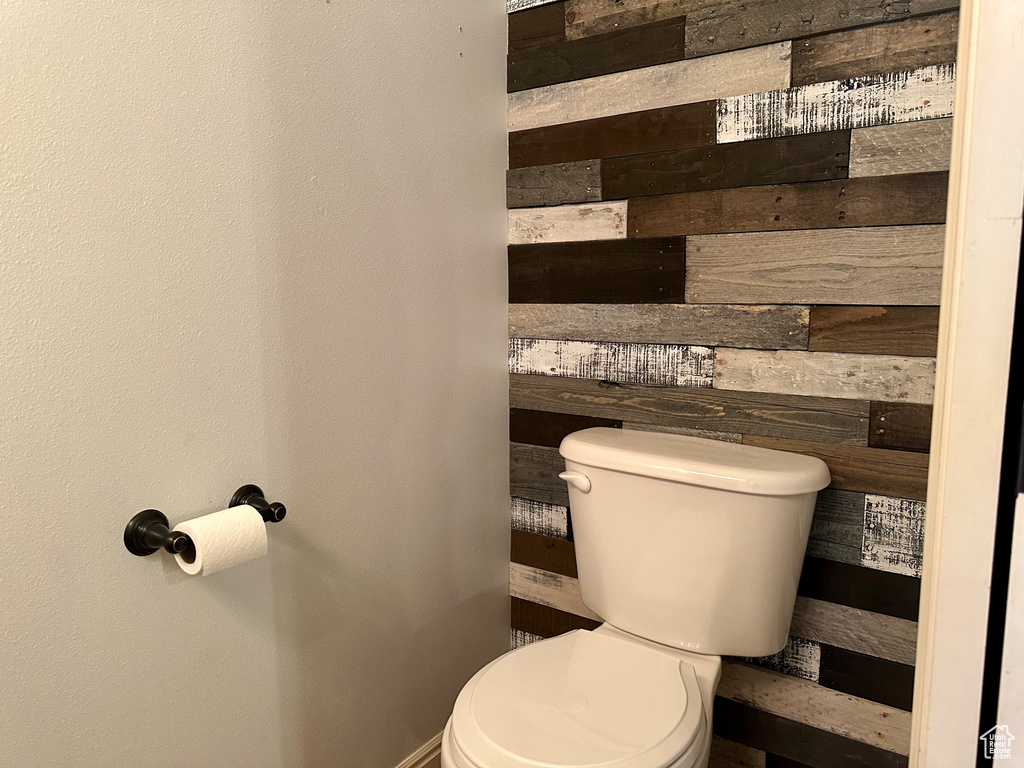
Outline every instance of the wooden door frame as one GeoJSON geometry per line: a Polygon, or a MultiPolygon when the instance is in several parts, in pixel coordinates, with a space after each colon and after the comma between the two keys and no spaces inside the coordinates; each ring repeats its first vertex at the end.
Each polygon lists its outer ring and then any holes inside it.
{"type": "Polygon", "coordinates": [[[1024,3],[1019,0],[961,0],[958,68],[932,441],[910,762],[911,768],[962,768],[975,765],[979,722],[1007,386],[1024,200],[1024,108],[1020,74],[1024,69],[1024,3]]]}

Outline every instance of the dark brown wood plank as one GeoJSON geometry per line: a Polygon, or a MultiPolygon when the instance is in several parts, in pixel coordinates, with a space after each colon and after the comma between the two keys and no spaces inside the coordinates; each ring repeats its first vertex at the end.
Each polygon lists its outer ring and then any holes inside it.
{"type": "Polygon", "coordinates": [[[912,709],[914,674],[913,666],[822,644],[819,669],[819,683],[824,686],[847,693],[851,695],[908,711],[912,709]]]}
{"type": "Polygon", "coordinates": [[[516,408],[511,408],[510,413],[510,438],[512,442],[544,446],[557,448],[564,437],[572,432],[595,427],[622,428],[621,420],[597,418],[593,417],[516,408]]]}
{"type": "Polygon", "coordinates": [[[939,308],[934,307],[824,306],[811,307],[809,350],[819,352],[841,352],[917,356],[936,356],[937,347],[939,308]]]}
{"type": "Polygon", "coordinates": [[[906,403],[872,402],[870,410],[870,428],[869,443],[871,447],[928,453],[930,447],[932,420],[932,406],[906,403]]]}
{"type": "Polygon", "coordinates": [[[510,405],[514,407],[585,415],[659,426],[682,427],[718,432],[785,437],[813,437],[817,441],[862,445],[867,445],[868,403],[840,399],[723,391],[710,389],[622,384],[548,376],[512,375],[510,379],[510,405]]]}
{"type": "Polygon", "coordinates": [[[565,482],[557,476],[565,470],[564,460],[557,449],[512,442],[510,446],[510,487],[512,496],[568,505],[568,490],[565,482]],[[536,498],[541,494],[546,498],[536,498]]]}
{"type": "Polygon", "coordinates": [[[506,199],[508,208],[532,207],[601,201],[601,191],[600,160],[594,160],[510,169],[506,173],[506,199]]]}
{"type": "Polygon", "coordinates": [[[834,603],[912,621],[918,620],[921,580],[914,577],[808,556],[804,562],[798,590],[798,595],[817,600],[834,603]]]}
{"type": "Polygon", "coordinates": [[[565,2],[555,2],[508,15],[508,53],[532,50],[558,44],[565,40],[565,2]]]}
{"type": "Polygon", "coordinates": [[[727,144],[605,160],[601,167],[601,185],[603,200],[749,186],[842,179],[848,176],[850,131],[830,132],[727,144]]]}
{"type": "Polygon", "coordinates": [[[810,442],[744,435],[744,444],[816,456],[827,464],[832,475],[831,488],[877,494],[905,499],[925,500],[929,458],[919,453],[830,444],[818,444],[810,442]]]}
{"type": "Polygon", "coordinates": [[[685,240],[681,238],[655,238],[515,245],[508,247],[509,303],[676,303],[684,300],[685,262],[685,240]]]}
{"type": "Polygon", "coordinates": [[[513,92],[676,61],[684,58],[685,18],[676,18],[637,27],[620,29],[603,34],[527,51],[509,53],[507,64],[507,91],[513,92]]]}
{"type": "Polygon", "coordinates": [[[686,58],[712,54],[877,23],[900,20],[913,16],[958,8],[958,0],[902,0],[898,4],[873,0],[730,0],[704,10],[698,10],[687,16],[686,58]]]}
{"type": "Polygon", "coordinates": [[[627,236],[640,238],[664,236],[905,225],[942,223],[945,219],[948,173],[940,172],[703,191],[632,199],[627,208],[627,236]]]}
{"type": "Polygon", "coordinates": [[[792,52],[792,86],[845,79],[859,76],[906,71],[926,66],[956,62],[959,13],[953,12],[913,18],[895,23],[880,24],[794,41],[792,52]]]}
{"type": "Polygon", "coordinates": [[[511,561],[574,578],[578,577],[574,544],[570,541],[514,529],[511,533],[511,561]]]}
{"type": "Polygon", "coordinates": [[[655,109],[513,132],[509,134],[509,164],[511,168],[614,157],[710,145],[714,144],[717,124],[717,110],[715,100],[655,109]]]}
{"type": "Polygon", "coordinates": [[[518,598],[511,597],[511,628],[523,631],[546,638],[556,636],[575,629],[595,629],[600,626],[600,622],[518,598]]]}

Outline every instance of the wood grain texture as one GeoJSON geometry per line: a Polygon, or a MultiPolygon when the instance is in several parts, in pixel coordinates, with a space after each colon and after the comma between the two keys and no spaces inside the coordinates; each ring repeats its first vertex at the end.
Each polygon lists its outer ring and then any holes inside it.
{"type": "Polygon", "coordinates": [[[574,578],[578,577],[574,544],[563,539],[517,530],[512,530],[511,535],[511,561],[520,564],[574,578]]]}
{"type": "Polygon", "coordinates": [[[889,497],[869,494],[865,498],[864,532],[862,548],[862,564],[867,567],[894,573],[917,577],[922,576],[922,565],[925,517],[925,505],[924,501],[889,497]]]}
{"type": "Polygon", "coordinates": [[[946,118],[857,129],[852,132],[849,176],[854,177],[865,177],[912,173],[946,171],[950,167],[952,135],[952,119],[946,118]]]}
{"type": "Polygon", "coordinates": [[[565,2],[552,2],[552,3],[508,15],[508,53],[514,53],[557,44],[565,40],[565,2]]]}
{"type": "Polygon", "coordinates": [[[524,168],[510,169],[506,172],[506,195],[508,208],[547,206],[598,201],[602,199],[601,191],[600,160],[592,160],[524,168]]]}
{"type": "Polygon", "coordinates": [[[617,29],[604,34],[565,42],[534,50],[509,53],[507,71],[507,89],[509,93],[678,61],[684,58],[684,18],[676,18],[638,27],[617,29]]]}
{"type": "Polygon", "coordinates": [[[714,734],[712,741],[708,768],[765,768],[766,755],[763,751],[722,738],[714,734]]]}
{"type": "Polygon", "coordinates": [[[634,423],[701,429],[713,432],[774,436],[856,445],[866,445],[868,403],[833,399],[727,392],[716,390],[619,385],[589,380],[536,376],[512,375],[510,379],[510,404],[514,407],[570,413],[617,419],[634,423]]]}
{"type": "Polygon", "coordinates": [[[816,352],[840,352],[935,357],[937,350],[938,323],[939,315],[938,307],[823,306],[813,306],[810,312],[811,327],[809,349],[816,352]]]}
{"type": "Polygon", "coordinates": [[[877,702],[908,711],[912,709],[914,670],[912,665],[898,663],[830,646],[821,646],[819,673],[819,684],[864,699],[877,702]]]}
{"type": "Polygon", "coordinates": [[[565,464],[557,449],[517,443],[510,443],[510,485],[512,496],[522,498],[543,501],[563,507],[568,507],[568,495],[566,483],[557,476],[565,470],[565,464]],[[537,499],[542,494],[545,498],[537,499]]]}
{"type": "Polygon", "coordinates": [[[874,447],[909,451],[928,452],[930,448],[932,417],[932,407],[925,405],[879,402],[871,404],[869,446],[874,447]]]}
{"type": "Polygon", "coordinates": [[[720,697],[735,701],[778,716],[782,716],[829,732],[883,749],[905,755],[909,753],[911,718],[907,712],[832,690],[811,682],[737,662],[727,661],[723,664],[722,676],[717,693],[720,697]]]}
{"type": "Polygon", "coordinates": [[[918,618],[921,582],[917,578],[873,570],[861,566],[837,562],[814,557],[807,557],[804,562],[798,593],[804,597],[913,621],[918,618]]]}
{"type": "Polygon", "coordinates": [[[600,617],[584,605],[580,595],[578,579],[563,576],[516,563],[510,563],[509,575],[510,587],[510,596],[550,607],[562,611],[600,622],[600,617]]]}
{"type": "Polygon", "coordinates": [[[767,349],[807,349],[810,309],[800,306],[695,305],[679,304],[582,304],[512,304],[509,308],[509,333],[511,337],[667,344],[689,344],[767,349]]]}
{"type": "Polygon", "coordinates": [[[820,654],[821,648],[819,643],[791,636],[782,651],[767,657],[740,659],[747,663],[776,672],[815,682],[819,679],[820,654]]]}
{"type": "Polygon", "coordinates": [[[604,199],[612,199],[760,185],[840,179],[848,176],[850,131],[831,132],[678,150],[648,155],[616,158],[605,161],[601,168],[601,188],[604,199]]]}
{"type": "Polygon", "coordinates": [[[714,362],[714,350],[708,347],[689,345],[665,345],[610,342],[588,342],[514,338],[509,340],[509,372],[515,374],[533,374],[617,382],[689,387],[711,387],[714,362]]]}
{"type": "Polygon", "coordinates": [[[556,636],[575,629],[594,629],[601,625],[599,621],[582,617],[533,602],[511,597],[511,626],[516,629],[546,638],[556,636]]]}
{"type": "Polygon", "coordinates": [[[511,521],[512,529],[541,535],[547,537],[568,539],[568,506],[545,503],[513,496],[510,503],[511,521]]]}
{"type": "Polygon", "coordinates": [[[745,435],[744,444],[811,455],[822,459],[829,467],[832,477],[831,487],[905,499],[924,500],[926,491],[928,466],[928,456],[918,453],[826,444],[818,444],[801,441],[778,439],[745,435]]]}
{"type": "Polygon", "coordinates": [[[714,100],[690,104],[618,114],[607,117],[513,132],[509,136],[509,164],[511,168],[630,155],[714,144],[717,122],[717,104],[714,100]]]}
{"type": "Polygon", "coordinates": [[[622,238],[626,237],[626,202],[617,202],[559,206],[547,208],[533,208],[513,209],[508,212],[508,241],[510,245],[549,242],[587,241],[622,238]]]}
{"type": "Polygon", "coordinates": [[[653,197],[639,197],[629,201],[628,230],[630,237],[801,230],[943,223],[944,219],[948,181],[946,173],[934,173],[749,187],[703,191],[653,197]]]}
{"type": "Polygon", "coordinates": [[[704,303],[744,303],[937,305],[940,296],[944,243],[944,226],[912,226],[908,227],[876,227],[821,231],[769,232],[691,237],[687,245],[686,301],[704,303]]]}
{"type": "Polygon", "coordinates": [[[930,403],[934,393],[935,360],[931,358],[837,353],[732,349],[719,348],[717,352],[714,385],[716,389],[914,403],[930,403]]]}
{"type": "MultiPolygon", "coordinates": [[[[512,628],[510,631],[510,646],[512,650],[537,642],[544,639],[542,636],[527,632],[523,630],[512,628]]],[[[441,768],[439,763],[437,768],[441,768]]]]}
{"type": "Polygon", "coordinates": [[[511,14],[544,5],[557,2],[554,0],[506,0],[506,12],[511,14]]]}
{"type": "Polygon", "coordinates": [[[948,117],[952,115],[955,75],[954,65],[939,65],[906,72],[884,74],[808,85],[788,89],[719,99],[717,144],[813,132],[866,127],[948,117]]]}
{"type": "Polygon", "coordinates": [[[682,427],[628,422],[623,422],[622,427],[624,429],[657,433],[678,434],[735,443],[742,443],[742,435],[735,433],[727,433],[682,427]]]}
{"type": "Polygon", "coordinates": [[[753,745],[772,754],[767,755],[766,768],[897,768],[907,768],[908,760],[906,756],[884,750],[782,717],[776,716],[718,696],[714,703],[714,731],[726,738],[753,745]]]}
{"type": "Polygon", "coordinates": [[[791,627],[791,633],[821,643],[909,665],[914,664],[916,655],[917,622],[871,612],[833,603],[798,597],[791,627]]]}
{"type": "Polygon", "coordinates": [[[865,494],[828,488],[818,493],[807,549],[808,556],[857,565],[861,565],[865,502],[865,494]]]}
{"type": "Polygon", "coordinates": [[[794,41],[791,84],[795,86],[854,77],[911,70],[933,65],[954,63],[957,57],[958,12],[953,12],[917,17],[894,23],[876,25],[794,41]]]}
{"type": "Polygon", "coordinates": [[[778,89],[788,87],[790,74],[790,42],[784,42],[692,61],[681,61],[516,92],[508,95],[508,126],[510,131],[521,131],[540,127],[605,117],[622,113],[653,109],[778,89]]]}
{"type": "Polygon", "coordinates": [[[622,424],[621,420],[604,419],[578,415],[512,408],[509,415],[509,437],[512,442],[516,442],[557,448],[564,437],[573,432],[594,427],[621,428],[622,424]]]}
{"type": "Polygon", "coordinates": [[[713,5],[721,0],[567,0],[565,20],[567,38],[578,39],[611,31],[644,25],[670,18],[677,18],[696,10],[713,5]]]}

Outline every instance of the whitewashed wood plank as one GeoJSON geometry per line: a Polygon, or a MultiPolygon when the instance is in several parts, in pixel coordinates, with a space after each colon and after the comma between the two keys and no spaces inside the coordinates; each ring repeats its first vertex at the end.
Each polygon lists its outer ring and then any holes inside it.
{"type": "Polygon", "coordinates": [[[587,342],[514,338],[509,341],[509,371],[514,374],[534,374],[629,383],[693,387],[711,387],[714,358],[714,349],[698,346],[587,342]]]}
{"type": "Polygon", "coordinates": [[[512,529],[563,539],[568,539],[568,508],[564,506],[536,501],[517,497],[511,497],[511,525],[512,529]]]}
{"type": "Polygon", "coordinates": [[[510,304],[509,309],[509,333],[510,337],[667,344],[690,344],[769,349],[807,349],[809,330],[809,307],[693,304],[510,304]]]}
{"type": "Polygon", "coordinates": [[[910,743],[911,713],[820,686],[814,683],[736,662],[727,661],[723,664],[722,677],[717,693],[724,698],[748,705],[759,710],[899,754],[908,755],[910,743]]]}
{"type": "Polygon", "coordinates": [[[827,602],[798,597],[796,603],[790,632],[794,635],[828,645],[904,664],[914,665],[916,656],[917,622],[907,620],[827,602]]]}
{"type": "Polygon", "coordinates": [[[510,596],[536,603],[594,620],[601,621],[600,617],[584,605],[580,593],[579,584],[577,579],[512,562],[510,566],[509,574],[510,586],[510,596]]]}
{"type": "Polygon", "coordinates": [[[949,169],[951,156],[952,118],[946,118],[857,129],[852,131],[849,170],[850,178],[944,171],[949,169]]]}
{"type": "Polygon", "coordinates": [[[821,648],[819,643],[791,636],[782,651],[770,656],[743,659],[748,663],[783,674],[789,675],[814,682],[818,682],[820,671],[821,648]]]}
{"type": "Polygon", "coordinates": [[[922,574],[922,563],[926,504],[920,501],[867,494],[865,498],[862,552],[862,564],[866,567],[920,578],[922,574]]]}
{"type": "Polygon", "coordinates": [[[944,225],[918,225],[914,226],[868,227],[692,236],[687,238],[686,302],[715,304],[735,302],[809,304],[854,304],[935,306],[939,303],[944,249],[944,225]]]}
{"type": "Polygon", "coordinates": [[[626,238],[627,201],[616,201],[608,203],[594,203],[548,207],[512,209],[508,211],[508,240],[511,245],[548,242],[571,242],[626,238]]]}
{"type": "Polygon", "coordinates": [[[790,84],[790,58],[791,42],[780,43],[691,60],[685,60],[516,92],[508,95],[508,131],[517,131],[638,111],[685,104],[784,88],[790,84]]]}
{"type": "Polygon", "coordinates": [[[719,144],[740,141],[948,117],[952,115],[956,65],[948,64],[921,68],[914,71],[854,78],[813,84],[788,89],[721,98],[718,103],[717,140],[719,144]]]}
{"type": "Polygon", "coordinates": [[[622,429],[662,433],[679,434],[734,443],[742,443],[743,438],[742,434],[718,432],[709,430],[673,426],[639,423],[623,422],[622,429]]]}
{"type": "Polygon", "coordinates": [[[524,10],[535,7],[552,3],[559,0],[506,0],[506,9],[507,13],[511,13],[524,10]]]}
{"type": "Polygon", "coordinates": [[[544,639],[543,637],[523,630],[512,628],[510,634],[510,646],[512,650],[519,648],[544,639]]]}
{"type": "Polygon", "coordinates": [[[716,355],[715,388],[742,391],[929,404],[934,393],[935,358],[859,354],[727,349],[719,348],[716,355]]]}

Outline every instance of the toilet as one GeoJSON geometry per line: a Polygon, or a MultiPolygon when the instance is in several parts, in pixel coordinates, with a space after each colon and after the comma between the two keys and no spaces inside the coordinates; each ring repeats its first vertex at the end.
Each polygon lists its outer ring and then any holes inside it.
{"type": "Polygon", "coordinates": [[[462,689],[442,737],[441,768],[707,768],[710,747],[713,703],[721,672],[721,656],[766,656],[780,651],[786,643],[817,492],[831,482],[828,468],[818,458],[689,436],[595,427],[568,435],[559,446],[567,469],[559,476],[567,481],[582,601],[606,622],[593,631],[577,630],[515,649],[482,668],[462,689]]]}

